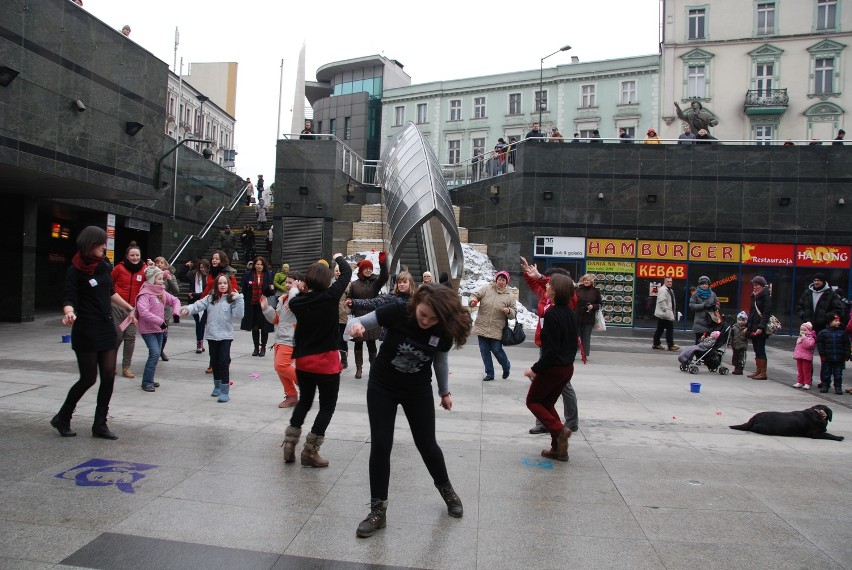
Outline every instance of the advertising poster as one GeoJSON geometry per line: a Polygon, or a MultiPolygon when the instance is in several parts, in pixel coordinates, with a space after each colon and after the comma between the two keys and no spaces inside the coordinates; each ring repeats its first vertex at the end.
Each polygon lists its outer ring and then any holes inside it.
{"type": "Polygon", "coordinates": [[[595,287],[600,291],[603,302],[602,309],[606,325],[621,326],[632,326],[634,321],[633,312],[633,305],[635,293],[635,263],[631,262],[604,260],[588,260],[586,266],[587,272],[595,276],[595,287]]]}

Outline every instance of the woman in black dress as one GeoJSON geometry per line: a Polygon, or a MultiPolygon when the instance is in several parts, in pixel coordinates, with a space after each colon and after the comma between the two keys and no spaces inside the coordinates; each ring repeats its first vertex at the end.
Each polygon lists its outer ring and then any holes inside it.
{"type": "Polygon", "coordinates": [[[50,424],[64,437],[72,437],[76,435],[69,425],[77,404],[87,390],[95,384],[100,370],[101,384],[99,388],[92,432],[92,436],[113,440],[118,438],[107,426],[107,416],[115,379],[117,348],[117,337],[111,309],[112,302],[130,312],[130,318],[135,321],[135,309],[114,291],[110,265],[104,260],[107,240],[105,230],[95,226],[88,226],[81,231],[77,239],[78,252],[74,256],[67,272],[63,305],[63,324],[71,327],[72,348],[75,352],[81,377],[71,388],[58,414],[51,419],[50,424]]]}

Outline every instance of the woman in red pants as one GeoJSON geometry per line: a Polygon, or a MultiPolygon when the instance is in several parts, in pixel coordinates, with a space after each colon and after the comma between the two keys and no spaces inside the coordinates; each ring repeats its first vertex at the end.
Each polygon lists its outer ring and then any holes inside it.
{"type": "Polygon", "coordinates": [[[539,360],[523,374],[532,380],[526,402],[528,408],[549,431],[552,439],[551,450],[542,450],[541,456],[562,461],[568,461],[568,439],[572,433],[571,429],[561,421],[555,407],[555,402],[573,376],[573,366],[578,347],[578,331],[576,315],[569,305],[574,296],[574,284],[569,276],[555,274],[547,284],[545,293],[553,305],[544,314],[541,332],[541,351],[539,360]]]}

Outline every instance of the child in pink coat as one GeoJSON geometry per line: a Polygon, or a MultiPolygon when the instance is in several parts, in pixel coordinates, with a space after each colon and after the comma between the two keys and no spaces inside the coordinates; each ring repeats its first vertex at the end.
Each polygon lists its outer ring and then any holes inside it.
{"type": "Polygon", "coordinates": [[[147,392],[154,392],[159,385],[154,379],[155,370],[162,352],[164,332],[168,325],[165,320],[165,306],[171,306],[175,322],[179,322],[180,301],[164,289],[164,275],[162,270],[152,265],[145,270],[145,276],[146,282],[142,285],[136,300],[136,309],[138,324],[138,329],[149,351],[149,355],[144,370],[141,388],[147,392]]]}
{"type": "Polygon", "coordinates": [[[813,370],[813,358],[816,340],[816,335],[810,322],[804,322],[800,328],[800,335],[797,339],[793,354],[797,367],[797,382],[792,386],[795,388],[802,388],[806,390],[810,390],[812,382],[813,370]]]}

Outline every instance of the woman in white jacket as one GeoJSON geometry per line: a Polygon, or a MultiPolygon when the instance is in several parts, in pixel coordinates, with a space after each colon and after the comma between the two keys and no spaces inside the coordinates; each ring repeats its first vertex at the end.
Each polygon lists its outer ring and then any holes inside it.
{"type": "Polygon", "coordinates": [[[230,385],[229,366],[231,361],[230,350],[233,339],[233,320],[242,318],[244,311],[244,304],[243,295],[233,290],[231,281],[226,274],[222,273],[216,277],[215,287],[209,295],[196,302],[181,309],[181,315],[196,314],[207,311],[207,323],[205,327],[205,337],[208,341],[210,359],[213,369],[214,389],[210,397],[218,397],[218,403],[229,402],[229,389],[230,385]]]}

